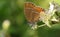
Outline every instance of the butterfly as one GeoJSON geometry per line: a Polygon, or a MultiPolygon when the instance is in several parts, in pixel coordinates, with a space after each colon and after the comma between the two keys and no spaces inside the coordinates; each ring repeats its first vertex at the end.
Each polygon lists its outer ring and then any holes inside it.
{"type": "Polygon", "coordinates": [[[44,9],[40,7],[39,7],[34,4],[30,2],[26,2],[24,5],[24,13],[26,18],[30,25],[30,26],[35,27],[35,26],[39,20],[40,16],[40,13],[45,11],[44,10],[44,9]]]}
{"type": "Polygon", "coordinates": [[[49,22],[50,19],[51,21],[51,17],[55,14],[56,10],[54,9],[54,5],[55,4],[51,3],[50,4],[49,10],[46,10],[42,8],[37,6],[34,4],[30,2],[26,2],[24,5],[24,13],[27,20],[32,28],[32,29],[37,28],[37,22],[41,20],[41,21],[45,23],[44,25],[38,26],[39,27],[47,25],[50,29],[51,27],[51,26],[49,22]]]}

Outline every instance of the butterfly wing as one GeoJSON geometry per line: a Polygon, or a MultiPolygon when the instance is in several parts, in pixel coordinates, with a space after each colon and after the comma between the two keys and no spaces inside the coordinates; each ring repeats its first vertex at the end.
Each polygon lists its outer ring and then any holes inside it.
{"type": "Polygon", "coordinates": [[[39,15],[39,13],[36,6],[34,4],[30,3],[25,3],[25,8],[24,6],[25,13],[24,11],[25,15],[25,16],[28,22],[33,23],[38,21],[40,13],[39,15]]]}

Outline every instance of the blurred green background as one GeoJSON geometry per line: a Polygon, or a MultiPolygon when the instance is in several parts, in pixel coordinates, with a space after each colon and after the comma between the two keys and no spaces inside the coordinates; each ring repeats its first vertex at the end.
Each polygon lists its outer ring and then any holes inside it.
{"type": "MultiPolygon", "coordinates": [[[[39,28],[36,30],[31,30],[28,24],[27,23],[26,19],[24,15],[24,2],[32,2],[38,6],[39,6],[45,9],[48,9],[49,5],[49,2],[54,1],[52,0],[0,0],[0,30],[4,29],[2,27],[2,25],[3,21],[7,19],[10,20],[11,23],[7,33],[8,33],[10,37],[60,37],[60,24],[59,23],[54,25],[52,28],[49,28],[46,26],[39,28]]],[[[60,0],[54,0],[55,2],[59,4],[60,4],[60,0]]]]}

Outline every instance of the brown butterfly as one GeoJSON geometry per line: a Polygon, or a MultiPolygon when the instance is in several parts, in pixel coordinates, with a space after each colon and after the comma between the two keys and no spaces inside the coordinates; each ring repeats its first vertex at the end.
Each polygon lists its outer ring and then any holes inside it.
{"type": "Polygon", "coordinates": [[[24,5],[24,13],[26,18],[30,25],[30,26],[34,27],[37,23],[37,21],[38,21],[40,17],[40,13],[45,11],[43,10],[45,9],[41,9],[43,8],[37,6],[30,2],[26,2],[24,5]]]}
{"type": "MultiPolygon", "coordinates": [[[[37,6],[30,2],[27,2],[24,4],[24,14],[25,14],[25,16],[31,27],[32,26],[33,29],[37,27],[41,27],[47,25],[48,27],[51,28],[51,26],[49,22],[52,21],[53,17],[55,17],[55,16],[53,16],[55,14],[56,11],[56,9],[58,12],[59,8],[57,8],[57,5],[56,6],[54,2],[51,2],[49,3],[50,6],[48,10],[46,10],[42,8],[37,6]],[[37,26],[37,22],[40,20],[45,23],[44,25],[37,26]],[[57,8],[57,9],[56,8],[57,8]]],[[[56,18],[55,18],[56,19],[56,18]]]]}

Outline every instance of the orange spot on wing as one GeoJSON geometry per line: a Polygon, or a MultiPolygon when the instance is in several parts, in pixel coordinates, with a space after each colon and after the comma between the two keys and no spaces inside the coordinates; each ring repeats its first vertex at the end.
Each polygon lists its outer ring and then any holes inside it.
{"type": "Polygon", "coordinates": [[[39,7],[34,7],[34,9],[38,12],[44,11],[45,10],[39,7]]]}

